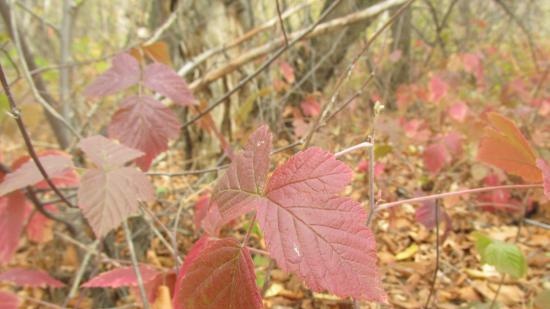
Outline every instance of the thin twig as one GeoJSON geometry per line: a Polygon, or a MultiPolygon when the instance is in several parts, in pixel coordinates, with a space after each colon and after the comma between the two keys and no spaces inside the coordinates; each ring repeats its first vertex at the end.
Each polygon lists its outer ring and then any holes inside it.
{"type": "Polygon", "coordinates": [[[132,264],[136,277],[139,289],[142,302],[145,309],[150,309],[150,305],[149,305],[146,291],[144,285],[142,276],[139,267],[132,238],[132,235],[126,220],[124,220],[123,225],[125,236],[130,253],[131,261],[132,259],[132,264]]]}
{"type": "Polygon", "coordinates": [[[83,277],[86,270],[91,257],[94,255],[94,251],[99,243],[99,240],[95,240],[89,247],[90,250],[87,250],[85,255],[82,261],[78,271],[74,278],[69,292],[66,298],[64,304],[66,308],[71,298],[75,297],[83,277]]]}
{"type": "Polygon", "coordinates": [[[54,117],[58,120],[72,133],[78,138],[82,138],[79,134],[62,115],[60,115],[57,111],[42,95],[38,90],[32,77],[26,61],[24,58],[24,54],[19,35],[19,31],[15,19],[13,15],[13,11],[10,7],[10,12],[11,26],[13,34],[13,38],[19,54],[21,55],[20,60],[23,74],[29,85],[31,89],[34,96],[41,105],[54,117]]]}
{"type": "Polygon", "coordinates": [[[258,76],[262,71],[268,67],[287,50],[294,45],[311,32],[323,21],[332,10],[334,10],[341,0],[335,0],[332,4],[323,14],[320,18],[300,35],[286,45],[282,47],[277,51],[257,69],[251,74],[239,82],[236,86],[216,100],[216,101],[207,108],[197,115],[185,123],[182,127],[184,128],[190,125],[195,122],[221,104],[229,98],[241,88],[251,80],[258,76]]]}
{"type": "Polygon", "coordinates": [[[376,210],[375,193],[375,185],[374,181],[375,167],[374,168],[375,162],[375,152],[374,135],[371,141],[371,146],[369,149],[369,207],[369,211],[366,224],[368,228],[371,224],[376,210]]]}
{"type": "MultiPolygon", "coordinates": [[[[322,109],[319,115],[315,120],[305,139],[304,148],[308,148],[314,135],[326,115],[329,106],[333,105],[340,90],[346,79],[350,77],[352,72],[358,61],[369,49],[373,42],[404,12],[406,8],[410,6],[415,0],[409,0],[401,6],[377,32],[373,34],[373,36],[369,38],[362,50],[355,56],[345,71],[337,79],[331,98],[327,104],[323,105],[322,109]]],[[[396,4],[393,2],[392,6],[396,4]]],[[[385,7],[387,10],[389,7],[385,7]]]]}
{"type": "Polygon", "coordinates": [[[524,219],[525,222],[531,225],[546,229],[550,230],[550,224],[545,223],[530,219],[526,219],[528,218],[524,219]]]}
{"type": "Polygon", "coordinates": [[[415,203],[448,197],[490,191],[498,190],[517,189],[543,188],[543,184],[521,184],[519,185],[510,185],[494,186],[477,188],[437,194],[419,197],[403,200],[387,203],[379,204],[376,208],[376,212],[380,211],[408,203],[409,204],[415,203]]]}
{"type": "Polygon", "coordinates": [[[37,154],[32,144],[32,142],[21,117],[21,113],[16,105],[9,87],[3,68],[0,63],[0,81],[2,85],[9,102],[11,111],[11,115],[15,120],[25,143],[28,152],[44,179],[50,187],[61,200],[70,207],[74,207],[65,197],[59,190],[52,181],[46,171],[39,159],[37,154]]]}
{"type": "Polygon", "coordinates": [[[279,0],[275,0],[276,4],[277,13],[279,20],[280,27],[284,37],[285,42],[285,46],[287,46],[289,43],[288,37],[285,29],[284,22],[281,11],[280,7],[279,0]]]}
{"type": "Polygon", "coordinates": [[[436,243],[436,263],[434,272],[428,297],[427,297],[425,305],[425,308],[428,308],[430,304],[432,296],[433,296],[435,292],[435,288],[437,279],[437,275],[439,270],[440,258],[440,244],[439,221],[439,203],[440,202],[436,201],[435,206],[435,221],[436,243]]]}

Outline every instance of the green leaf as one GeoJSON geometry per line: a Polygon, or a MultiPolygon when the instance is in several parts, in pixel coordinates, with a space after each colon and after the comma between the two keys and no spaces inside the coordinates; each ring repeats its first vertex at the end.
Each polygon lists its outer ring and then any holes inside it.
{"type": "Polygon", "coordinates": [[[475,245],[478,252],[482,257],[483,260],[483,258],[485,250],[489,244],[490,245],[492,243],[492,239],[491,239],[486,235],[475,230],[472,234],[476,241],[475,245]]]}
{"type": "Polygon", "coordinates": [[[527,271],[527,264],[524,256],[520,249],[516,245],[502,242],[500,241],[494,241],[486,247],[482,255],[482,260],[483,262],[494,266],[499,272],[508,274],[516,278],[523,277],[527,271]]]}

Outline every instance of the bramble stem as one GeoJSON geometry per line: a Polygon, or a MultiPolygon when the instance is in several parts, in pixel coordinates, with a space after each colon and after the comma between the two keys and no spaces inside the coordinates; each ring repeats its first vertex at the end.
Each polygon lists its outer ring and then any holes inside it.
{"type": "Polygon", "coordinates": [[[384,210],[404,204],[409,203],[417,203],[430,200],[462,195],[489,191],[500,190],[521,189],[540,188],[544,187],[542,183],[537,184],[531,184],[509,185],[495,186],[476,188],[444,193],[425,196],[392,202],[379,204],[376,208],[376,212],[384,210]]]}

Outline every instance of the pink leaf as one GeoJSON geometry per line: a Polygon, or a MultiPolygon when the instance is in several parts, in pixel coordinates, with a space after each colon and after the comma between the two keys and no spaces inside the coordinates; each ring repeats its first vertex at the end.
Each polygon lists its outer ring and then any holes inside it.
{"type": "Polygon", "coordinates": [[[431,79],[429,84],[430,96],[430,101],[437,103],[446,95],[448,90],[448,86],[446,82],[439,76],[438,75],[434,75],[431,79]]]}
{"type": "MultiPolygon", "coordinates": [[[[376,246],[374,236],[365,225],[366,215],[360,204],[348,198],[334,197],[326,199],[317,199],[315,195],[303,197],[304,193],[288,196],[280,191],[268,193],[269,203],[263,207],[258,207],[258,221],[264,233],[267,246],[271,255],[281,269],[297,273],[313,291],[327,290],[341,297],[349,296],[360,299],[383,302],[387,300],[386,295],[381,286],[381,278],[376,265],[376,246]]],[[[309,194],[314,194],[314,190],[309,194]]]]}
{"type": "MultiPolygon", "coordinates": [[[[482,194],[478,195],[478,200],[486,204],[481,208],[488,211],[496,211],[494,210],[509,208],[509,206],[513,206],[512,204],[510,192],[507,190],[495,190],[482,194]]],[[[501,184],[501,179],[500,181],[498,174],[492,173],[485,177],[484,182],[484,186],[496,186],[501,184]]]]}
{"type": "MultiPolygon", "coordinates": [[[[26,231],[28,239],[34,242],[39,243],[44,243],[49,241],[53,238],[52,231],[53,221],[49,219],[39,212],[32,213],[32,215],[26,227],[26,231]]],[[[58,212],[54,205],[46,205],[45,208],[48,212],[53,213],[58,212]]]]}
{"type": "Polygon", "coordinates": [[[541,170],[543,177],[544,193],[547,198],[550,198],[550,166],[542,159],[537,159],[536,162],[536,166],[541,170]]]}
{"type": "MultiPolygon", "coordinates": [[[[417,222],[418,222],[425,226],[426,228],[431,229],[435,228],[436,224],[436,202],[433,200],[429,200],[422,203],[422,206],[416,209],[415,217],[417,222]]],[[[438,212],[439,224],[445,222],[445,232],[443,238],[445,239],[448,234],[452,228],[451,219],[443,207],[439,207],[438,212]]]]}
{"type": "Polygon", "coordinates": [[[314,95],[308,95],[300,104],[302,110],[305,116],[308,116],[313,117],[319,115],[320,111],[321,111],[321,107],[319,103],[314,95]]]}
{"type": "Polygon", "coordinates": [[[449,117],[450,117],[454,120],[460,122],[464,122],[469,112],[468,106],[462,101],[458,101],[449,107],[448,112],[449,117]]]}
{"type": "Polygon", "coordinates": [[[383,163],[376,162],[374,168],[374,176],[377,178],[381,176],[384,173],[386,165],[383,163]]]}
{"type": "Polygon", "coordinates": [[[442,137],[442,141],[445,146],[450,154],[456,157],[460,155],[461,155],[463,149],[462,148],[462,137],[459,133],[453,132],[451,132],[442,137]]]}
{"type": "Polygon", "coordinates": [[[178,137],[181,125],[175,114],[167,107],[153,98],[146,96],[132,96],[124,100],[112,119],[108,129],[109,137],[117,139],[123,144],[132,148],[142,151],[146,154],[136,160],[136,164],[144,171],[148,170],[153,159],[168,148],[168,141],[178,137]]]}
{"type": "MultiPolygon", "coordinates": [[[[44,179],[34,162],[32,160],[23,164],[19,168],[5,176],[4,181],[0,185],[0,196],[1,196],[19,189],[36,184],[44,179]]],[[[47,155],[48,156],[38,157],[48,176],[53,177],[70,171],[73,167],[71,159],[65,156],[47,155]]]]}
{"type": "Polygon", "coordinates": [[[255,309],[263,307],[261,297],[255,282],[254,266],[249,251],[234,239],[228,238],[219,240],[207,240],[199,244],[200,248],[196,249],[192,259],[186,261],[178,276],[174,296],[174,309],[202,309],[206,308],[215,309],[235,308],[244,309],[255,309]]]}
{"type": "Polygon", "coordinates": [[[293,84],[295,81],[294,69],[293,68],[288,62],[284,61],[280,61],[279,65],[280,71],[284,78],[289,84],[293,84]]]}
{"type": "Polygon", "coordinates": [[[14,294],[6,292],[0,291],[0,309],[18,309],[20,304],[18,297],[14,294]]]}
{"type": "Polygon", "coordinates": [[[29,213],[30,206],[27,201],[25,196],[22,191],[16,191],[4,197],[0,197],[0,264],[9,262],[15,253],[19,243],[20,236],[29,213]]]}
{"type": "Polygon", "coordinates": [[[52,287],[57,288],[66,286],[65,284],[53,278],[47,273],[43,271],[39,270],[26,269],[18,268],[14,268],[4,272],[0,274],[0,281],[7,281],[13,283],[17,285],[29,287],[52,287]]]}
{"type": "Polygon", "coordinates": [[[116,143],[102,136],[93,136],[82,140],[78,145],[100,169],[89,169],[82,178],[78,193],[79,206],[92,227],[97,237],[101,237],[111,230],[117,227],[124,220],[138,211],[139,201],[152,201],[154,197],[154,189],[145,174],[133,167],[123,167],[123,164],[142,155],[141,152],[116,143]]]}
{"type": "Polygon", "coordinates": [[[318,147],[311,147],[294,155],[286,162],[275,170],[269,181],[268,188],[268,197],[276,195],[285,199],[292,200],[296,194],[305,192],[313,197],[319,195],[330,196],[340,192],[351,181],[352,171],[343,163],[335,159],[334,155],[318,147]]]}
{"type": "Polygon", "coordinates": [[[236,155],[225,174],[220,178],[212,194],[212,201],[216,203],[225,222],[227,222],[249,211],[253,210],[255,205],[260,202],[264,191],[264,187],[270,163],[269,157],[272,145],[272,136],[267,126],[264,125],[256,130],[250,137],[249,140],[242,153],[236,155]]]}
{"type": "Polygon", "coordinates": [[[199,198],[195,204],[195,210],[194,223],[197,230],[198,230],[202,227],[207,234],[211,236],[217,236],[221,227],[222,219],[217,204],[211,201],[209,194],[202,194],[199,198]]]}
{"type": "MultiPolygon", "coordinates": [[[[138,285],[136,274],[132,266],[127,267],[121,267],[100,274],[83,284],[82,287],[87,288],[108,287],[112,288],[127,287],[137,287],[138,285]]],[[[140,265],[139,268],[144,285],[155,279],[161,273],[149,266],[145,265],[140,265]]]]}
{"type": "Polygon", "coordinates": [[[78,145],[79,148],[82,149],[92,162],[94,162],[97,166],[108,170],[111,167],[118,167],[122,166],[126,163],[135,159],[143,155],[143,152],[133,149],[117,143],[102,136],[98,135],[82,139],[78,145]]]}
{"type": "Polygon", "coordinates": [[[446,147],[441,143],[436,143],[430,145],[426,147],[423,154],[424,164],[427,170],[434,174],[439,172],[446,164],[450,162],[450,157],[446,147]]]}
{"type": "Polygon", "coordinates": [[[161,63],[152,63],[145,68],[143,73],[144,77],[144,85],[149,88],[169,98],[176,103],[182,106],[186,106],[194,104],[195,100],[185,80],[176,73],[173,69],[166,65],[161,63]]]}
{"type": "Polygon", "coordinates": [[[376,252],[374,236],[365,225],[366,214],[359,204],[348,198],[334,197],[351,181],[351,170],[343,163],[335,159],[333,155],[319,148],[310,148],[297,154],[275,170],[268,184],[265,204],[257,206],[258,220],[264,233],[267,246],[271,254],[283,270],[297,273],[315,291],[326,290],[340,296],[350,296],[365,300],[386,301],[386,296],[381,286],[381,279],[376,266],[376,252]]]}
{"type": "Polygon", "coordinates": [[[129,217],[138,213],[139,207],[139,201],[150,201],[154,200],[154,190],[148,178],[140,171],[133,167],[120,167],[118,168],[105,170],[101,169],[91,169],[86,172],[82,178],[78,193],[79,206],[82,211],[84,216],[88,221],[97,237],[101,238],[111,230],[117,228],[121,222],[129,217]]]}
{"type": "MultiPolygon", "coordinates": [[[[50,177],[53,183],[58,187],[63,187],[76,186],[79,182],[79,178],[77,174],[74,169],[67,169],[64,173],[50,177]]],[[[62,151],[56,150],[46,150],[38,153],[39,158],[46,156],[64,156],[70,159],[71,157],[70,155],[62,151]]],[[[12,164],[12,170],[16,170],[31,159],[30,156],[25,155],[15,160],[12,164]]],[[[50,187],[45,180],[43,180],[35,185],[36,188],[43,189],[47,189],[50,187]]]]}
{"type": "Polygon", "coordinates": [[[194,221],[195,229],[199,231],[202,225],[202,222],[206,216],[209,210],[210,198],[209,194],[201,194],[195,203],[194,221]]]}
{"type": "Polygon", "coordinates": [[[100,97],[109,95],[123,90],[137,83],[140,78],[140,70],[139,65],[136,59],[127,53],[123,53],[114,57],[112,61],[112,67],[98,77],[88,86],[84,92],[84,95],[88,97],[100,97]]]}

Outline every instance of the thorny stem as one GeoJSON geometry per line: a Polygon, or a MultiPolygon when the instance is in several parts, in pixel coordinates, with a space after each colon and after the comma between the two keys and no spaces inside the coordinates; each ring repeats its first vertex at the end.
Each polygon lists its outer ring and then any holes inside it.
{"type": "Polygon", "coordinates": [[[127,243],[130,253],[133,268],[136,275],[137,280],[141,298],[143,305],[144,309],[150,309],[150,307],[144,285],[142,276],[140,271],[132,239],[132,235],[126,220],[123,221],[123,226],[127,243]]]}
{"type": "Polygon", "coordinates": [[[24,140],[28,152],[44,179],[50,187],[61,200],[70,207],[74,207],[65,197],[59,190],[52,181],[38,158],[38,156],[33,146],[29,135],[22,119],[21,114],[19,110],[16,105],[10,90],[3,68],[0,63],[0,79],[11,108],[11,115],[15,120],[22,136],[24,140]]]}
{"type": "Polygon", "coordinates": [[[408,203],[417,203],[425,201],[437,199],[468,194],[483,192],[496,190],[519,189],[542,188],[542,183],[538,184],[531,184],[509,185],[495,186],[476,188],[444,193],[425,196],[403,200],[387,203],[379,204],[376,208],[376,212],[384,210],[408,203]]]}

